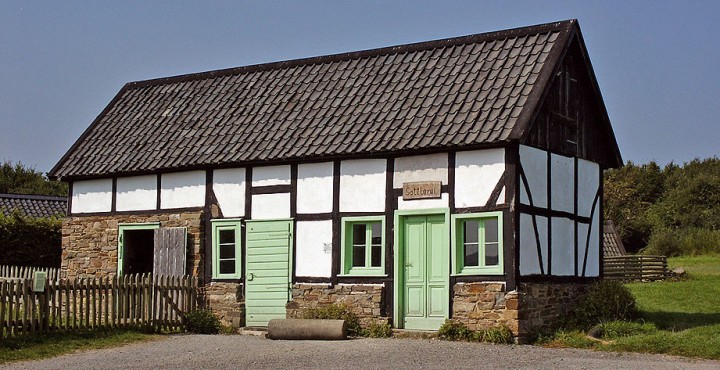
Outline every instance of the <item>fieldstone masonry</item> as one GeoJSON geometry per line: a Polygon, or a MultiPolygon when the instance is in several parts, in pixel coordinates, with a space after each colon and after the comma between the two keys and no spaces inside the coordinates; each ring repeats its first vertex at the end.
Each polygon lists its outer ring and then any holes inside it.
{"type": "Polygon", "coordinates": [[[286,305],[288,318],[303,318],[304,310],[335,304],[347,305],[359,319],[362,326],[368,326],[371,322],[380,323],[388,323],[388,318],[382,316],[383,299],[385,286],[381,285],[369,284],[339,284],[332,287],[328,284],[294,284],[293,289],[293,300],[286,305]]]}
{"type": "Polygon", "coordinates": [[[225,325],[231,325],[235,327],[241,327],[245,326],[245,305],[242,291],[243,285],[238,283],[220,282],[212,282],[204,286],[204,296],[206,305],[220,320],[225,325]]]}

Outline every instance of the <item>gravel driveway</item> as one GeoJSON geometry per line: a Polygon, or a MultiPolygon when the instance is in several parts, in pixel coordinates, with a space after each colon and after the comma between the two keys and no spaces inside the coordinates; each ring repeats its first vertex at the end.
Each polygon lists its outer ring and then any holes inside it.
{"type": "Polygon", "coordinates": [[[381,368],[404,369],[458,369],[462,368],[505,369],[720,369],[720,361],[696,360],[667,356],[620,353],[610,353],[571,349],[552,349],[529,346],[494,345],[414,339],[359,339],[343,341],[273,341],[259,337],[244,335],[175,335],[160,340],[107,349],[86,351],[40,361],[23,362],[0,366],[0,369],[161,369],[231,369],[235,368],[274,369],[294,368],[305,369],[370,369],[381,368]]]}

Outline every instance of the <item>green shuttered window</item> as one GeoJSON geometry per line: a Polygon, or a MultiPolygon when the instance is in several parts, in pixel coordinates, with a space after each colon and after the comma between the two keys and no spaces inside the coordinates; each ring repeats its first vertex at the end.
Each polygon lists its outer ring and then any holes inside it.
{"type": "Polygon", "coordinates": [[[453,246],[452,250],[453,258],[453,272],[458,275],[490,275],[503,274],[502,212],[489,212],[485,213],[460,214],[452,216],[453,236],[453,246]]]}
{"type": "Polygon", "coordinates": [[[385,275],[385,260],[384,256],[385,252],[385,228],[383,216],[368,216],[366,217],[346,217],[342,219],[342,241],[341,256],[342,266],[341,275],[368,276],[385,275]]]}
{"type": "Polygon", "coordinates": [[[235,219],[231,220],[212,220],[212,248],[213,246],[212,256],[213,278],[220,279],[239,279],[242,275],[241,246],[241,224],[240,220],[235,219]]]}

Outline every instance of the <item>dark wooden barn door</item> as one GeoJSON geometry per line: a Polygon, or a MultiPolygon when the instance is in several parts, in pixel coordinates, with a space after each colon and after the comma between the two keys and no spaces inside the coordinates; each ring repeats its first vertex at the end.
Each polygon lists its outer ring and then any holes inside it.
{"type": "Polygon", "coordinates": [[[155,275],[178,276],[184,276],[186,273],[186,252],[187,230],[183,227],[178,227],[174,228],[159,228],[154,230],[154,262],[153,271],[155,275]]]}

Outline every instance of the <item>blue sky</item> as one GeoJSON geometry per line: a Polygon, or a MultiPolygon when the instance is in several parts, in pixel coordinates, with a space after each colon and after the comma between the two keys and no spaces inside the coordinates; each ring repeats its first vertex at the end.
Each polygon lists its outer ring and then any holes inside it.
{"type": "Polygon", "coordinates": [[[578,18],[624,159],[642,163],[655,160],[662,164],[718,156],[720,145],[720,46],[720,1],[315,1],[147,1],[143,2],[97,1],[4,1],[0,1],[0,161],[21,162],[43,172],[48,172],[126,82],[261,63],[351,51],[500,30],[572,18],[578,18]]]}

